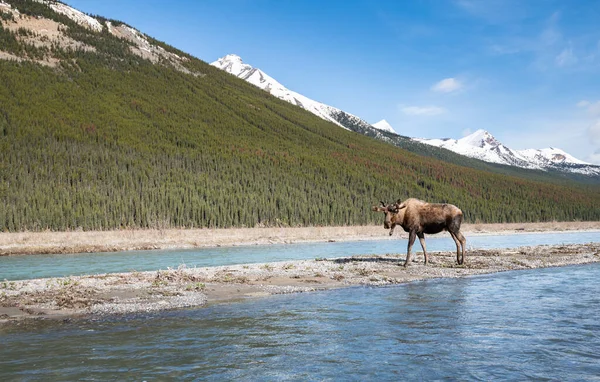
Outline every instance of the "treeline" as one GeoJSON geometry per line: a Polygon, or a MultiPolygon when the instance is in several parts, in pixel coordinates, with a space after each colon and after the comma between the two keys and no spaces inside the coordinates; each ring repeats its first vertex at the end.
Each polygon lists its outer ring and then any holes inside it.
{"type": "Polygon", "coordinates": [[[27,62],[0,61],[0,211],[0,231],[142,228],[155,227],[224,227],[346,225],[380,223],[381,217],[369,208],[383,199],[388,202],[413,196],[435,202],[449,202],[460,206],[469,222],[502,222],[600,219],[600,190],[599,186],[539,182],[466,168],[415,154],[342,129],[288,103],[279,100],[249,84],[193,58],[186,65],[205,76],[186,75],[168,66],[155,65],[133,55],[109,34],[78,30],[90,41],[97,35],[96,52],[52,51],[69,57],[69,61],[54,69],[27,62]]]}

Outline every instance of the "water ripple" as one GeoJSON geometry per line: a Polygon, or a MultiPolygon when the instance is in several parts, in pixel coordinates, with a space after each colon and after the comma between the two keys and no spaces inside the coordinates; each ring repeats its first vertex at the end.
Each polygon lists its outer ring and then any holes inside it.
{"type": "Polygon", "coordinates": [[[151,379],[256,380],[441,380],[596,380],[600,372],[600,305],[599,264],[515,272],[460,279],[428,281],[386,288],[362,287],[297,295],[273,296],[251,301],[199,309],[110,317],[100,320],[75,320],[68,322],[41,322],[4,328],[0,333],[0,380],[151,379]]]}

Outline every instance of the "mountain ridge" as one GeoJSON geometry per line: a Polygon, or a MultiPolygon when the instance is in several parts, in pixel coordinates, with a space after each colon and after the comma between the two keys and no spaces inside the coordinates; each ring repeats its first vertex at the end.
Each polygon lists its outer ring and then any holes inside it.
{"type": "MultiPolygon", "coordinates": [[[[444,139],[428,139],[403,137],[384,119],[371,125],[359,117],[336,108],[313,100],[297,92],[290,90],[263,71],[243,62],[240,56],[233,54],[229,54],[211,63],[213,65],[258,87],[283,100],[310,111],[314,114],[343,128],[375,138],[400,147],[406,148],[408,140],[448,150],[467,157],[481,160],[485,162],[522,168],[531,170],[552,171],[578,174],[591,177],[600,177],[600,166],[593,165],[579,160],[560,149],[555,149],[550,152],[546,149],[512,150],[498,141],[488,132],[482,129],[460,140],[444,139]],[[563,160],[553,160],[552,157],[559,157],[563,160]],[[478,141],[474,143],[469,140],[478,141]]],[[[411,148],[415,153],[418,149],[411,148]]]]}
{"type": "Polygon", "coordinates": [[[345,129],[360,132],[367,133],[371,136],[376,136],[381,140],[385,140],[385,136],[380,134],[380,130],[355,115],[329,105],[319,102],[287,88],[265,72],[248,64],[244,63],[241,57],[235,54],[229,54],[211,63],[211,65],[246,81],[266,91],[276,97],[309,111],[323,119],[331,122],[345,129]]]}
{"type": "Polygon", "coordinates": [[[600,176],[600,167],[580,160],[560,149],[554,148],[517,150],[512,149],[504,145],[485,129],[480,129],[460,139],[433,139],[413,138],[415,141],[430,145],[447,149],[462,155],[488,162],[507,165],[536,170],[550,170],[573,172],[591,176],[600,176]]]}

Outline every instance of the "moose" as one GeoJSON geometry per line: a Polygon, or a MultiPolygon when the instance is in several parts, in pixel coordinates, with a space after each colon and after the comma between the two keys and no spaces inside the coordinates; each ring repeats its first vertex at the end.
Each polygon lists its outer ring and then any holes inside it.
{"type": "Polygon", "coordinates": [[[395,203],[388,205],[381,201],[381,206],[373,206],[372,211],[384,212],[385,216],[384,225],[384,229],[390,229],[389,235],[392,235],[396,225],[400,225],[405,231],[409,233],[409,238],[406,259],[403,267],[409,266],[411,255],[411,249],[417,236],[423,249],[425,266],[428,264],[428,256],[426,250],[424,234],[435,234],[445,230],[449,232],[456,244],[457,250],[457,263],[460,265],[464,264],[464,255],[466,240],[460,231],[463,215],[462,211],[457,207],[451,204],[442,203],[444,204],[429,203],[414,198],[410,198],[404,201],[399,200],[395,203]]]}

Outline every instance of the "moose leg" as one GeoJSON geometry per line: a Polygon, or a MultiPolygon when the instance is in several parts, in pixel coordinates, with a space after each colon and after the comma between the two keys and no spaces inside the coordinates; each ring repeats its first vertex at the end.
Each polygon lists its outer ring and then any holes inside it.
{"type": "Polygon", "coordinates": [[[425,240],[424,235],[423,233],[418,233],[417,235],[420,241],[421,246],[423,250],[425,261],[424,259],[424,264],[427,265],[428,263],[428,256],[426,250],[425,240]]]}
{"type": "Polygon", "coordinates": [[[416,238],[416,232],[411,230],[409,234],[409,238],[407,251],[406,260],[404,264],[404,267],[407,267],[409,265],[411,258],[411,250],[413,245],[416,238]]]}
{"type": "Polygon", "coordinates": [[[449,231],[456,245],[457,249],[457,264],[461,265],[464,261],[464,247],[462,247],[462,260],[461,257],[461,247],[462,243],[457,236],[459,233],[464,241],[464,236],[458,232],[457,233],[450,231],[449,231]]]}
{"type": "Polygon", "coordinates": [[[460,242],[462,249],[462,258],[459,264],[463,265],[465,260],[465,254],[466,240],[465,238],[460,231],[457,231],[456,236],[457,238],[460,242]]]}
{"type": "Polygon", "coordinates": [[[390,230],[389,235],[390,236],[392,236],[394,231],[394,229],[396,225],[397,224],[393,223],[390,230]]]}
{"type": "Polygon", "coordinates": [[[454,241],[457,248],[457,255],[456,260],[459,265],[461,264],[460,259],[460,243],[455,233],[451,231],[449,231],[449,232],[451,236],[454,241]]]}

